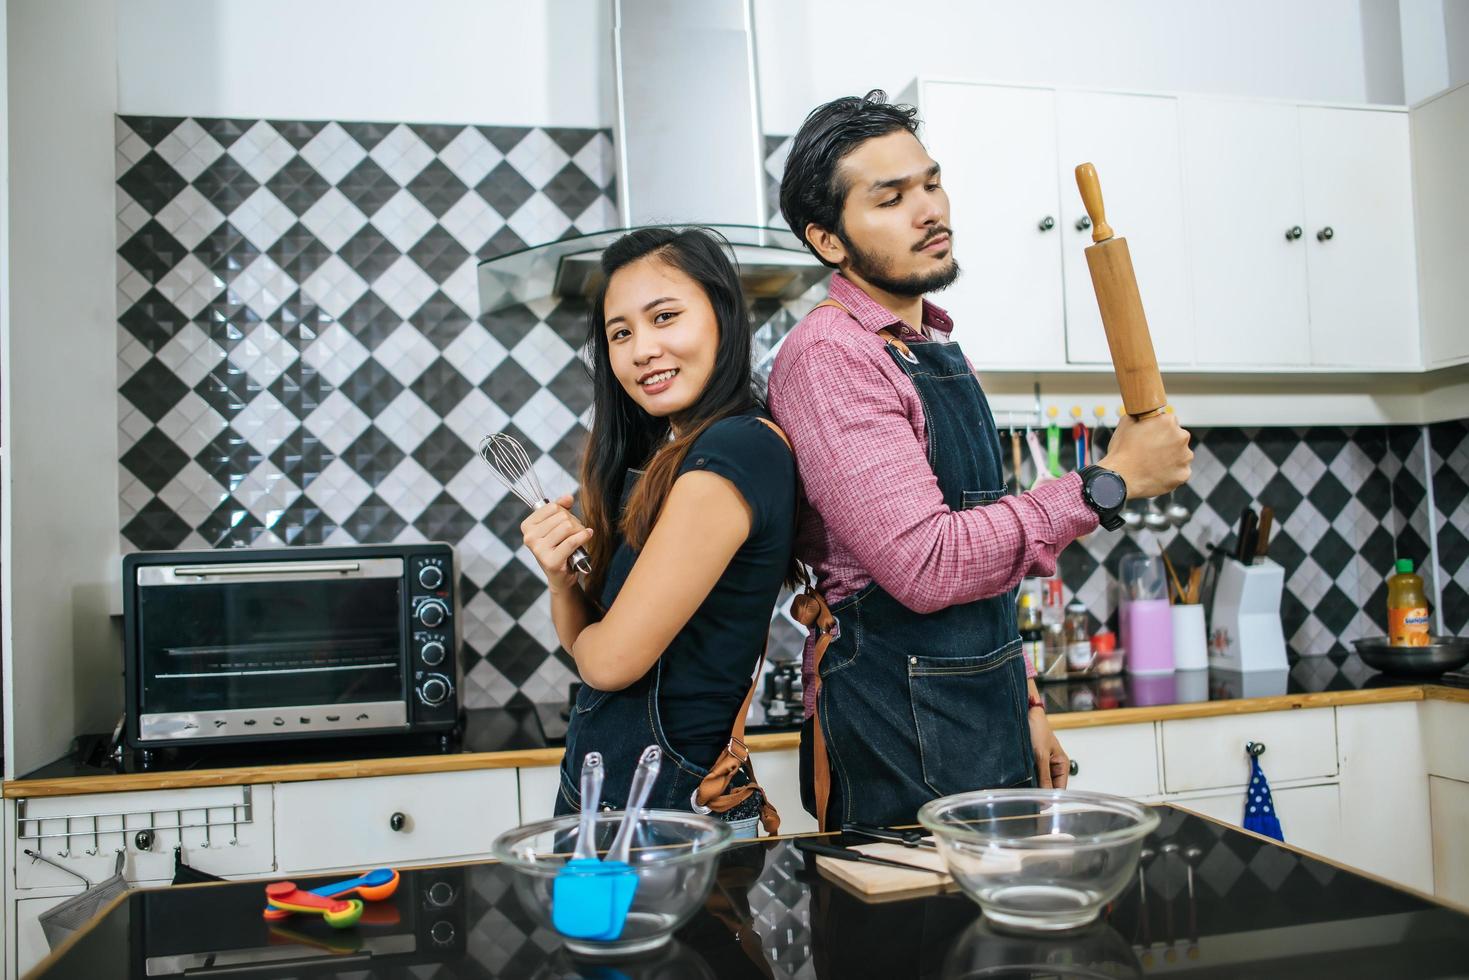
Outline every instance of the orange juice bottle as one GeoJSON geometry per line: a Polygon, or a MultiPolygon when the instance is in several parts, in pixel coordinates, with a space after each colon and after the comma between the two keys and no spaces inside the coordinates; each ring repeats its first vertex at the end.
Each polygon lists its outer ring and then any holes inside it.
{"type": "Polygon", "coordinates": [[[1429,611],[1421,576],[1414,574],[1412,559],[1398,559],[1396,563],[1396,573],[1388,578],[1388,603],[1389,641],[1392,646],[1426,646],[1429,642],[1429,611]]]}

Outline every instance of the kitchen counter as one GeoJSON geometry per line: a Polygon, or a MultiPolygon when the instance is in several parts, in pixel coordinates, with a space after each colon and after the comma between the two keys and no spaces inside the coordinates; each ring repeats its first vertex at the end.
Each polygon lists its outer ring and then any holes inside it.
{"type": "MultiPolygon", "coordinates": [[[[920,978],[1002,975],[1139,977],[1153,975],[1427,978],[1461,974],[1469,956],[1469,913],[1174,807],[1160,806],[1161,826],[1149,840],[1140,872],[1099,921],[1079,932],[1050,937],[1006,935],[993,930],[970,899],[951,891],[880,904],[864,902],[820,874],[787,837],[733,846],[721,858],[715,887],[703,906],[666,947],[642,959],[595,964],[570,958],[554,933],[534,925],[520,904],[509,867],[485,863],[404,871],[398,892],[352,930],[335,930],[301,916],[274,924],[261,919],[262,881],[186,886],[129,893],[30,975],[41,980],[92,980],[97,977],[236,976],[429,975],[437,977],[920,978]]],[[[298,878],[305,888],[327,880],[298,878]]]]}
{"type": "MultiPolygon", "coordinates": [[[[469,710],[463,735],[455,741],[327,740],[305,743],[159,753],[146,770],[134,756],[125,757],[122,765],[90,763],[79,751],[2,786],[5,798],[29,798],[104,792],[303,781],[480,769],[549,766],[559,763],[563,750],[546,736],[560,725],[560,704],[469,710]]],[[[1346,650],[1324,656],[1297,659],[1287,671],[1244,674],[1216,671],[1196,671],[1149,677],[1121,676],[1042,685],[1042,692],[1056,730],[1291,709],[1440,699],[1469,702],[1469,688],[1378,674],[1346,650]]],[[[755,751],[789,749],[799,745],[799,731],[793,726],[780,727],[754,724],[746,743],[755,751]]]]}

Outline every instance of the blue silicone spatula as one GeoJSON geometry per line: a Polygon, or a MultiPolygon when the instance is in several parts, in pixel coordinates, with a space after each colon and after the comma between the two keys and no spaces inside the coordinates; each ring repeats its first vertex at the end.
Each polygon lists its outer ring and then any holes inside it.
{"type": "Polygon", "coordinates": [[[596,839],[596,820],[605,773],[600,752],[589,752],[584,758],[580,776],[581,805],[578,835],[572,858],[558,872],[553,882],[552,918],[554,927],[564,935],[576,938],[600,938],[612,928],[612,903],[609,885],[606,880],[607,870],[597,856],[596,839]]]}
{"type": "Polygon", "coordinates": [[[599,939],[614,940],[620,937],[638,885],[639,875],[629,862],[630,852],[635,832],[661,764],[661,749],[656,745],[649,745],[642,754],[632,781],[625,812],[612,846],[602,864],[610,874],[598,880],[606,882],[609,890],[611,922],[607,931],[599,939]]]}

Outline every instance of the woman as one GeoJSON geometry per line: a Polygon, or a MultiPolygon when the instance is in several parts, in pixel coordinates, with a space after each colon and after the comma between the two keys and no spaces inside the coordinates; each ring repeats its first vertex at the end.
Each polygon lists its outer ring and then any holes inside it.
{"type": "MultiPolygon", "coordinates": [[[[696,789],[725,749],[761,656],[778,590],[791,573],[796,492],[794,463],[783,435],[770,422],[751,382],[751,326],[737,276],[721,242],[703,231],[652,228],[633,231],[606,249],[601,262],[607,278],[590,311],[588,348],[594,387],[594,420],[583,465],[581,497],[585,526],[571,513],[570,495],[541,507],[522,524],[525,543],[547,575],[555,628],[583,680],[568,731],[557,813],[579,809],[579,767],[587,751],[601,752],[607,773],[602,804],[623,807],[638,756],[648,744],[659,744],[665,757],[648,805],[691,810],[696,789]],[[577,547],[585,547],[591,560],[591,574],[581,582],[567,562],[577,547]]],[[[758,791],[722,815],[740,836],[755,836],[761,801],[758,791]]],[[[733,777],[737,786],[749,780],[744,770],[733,777]]]]}

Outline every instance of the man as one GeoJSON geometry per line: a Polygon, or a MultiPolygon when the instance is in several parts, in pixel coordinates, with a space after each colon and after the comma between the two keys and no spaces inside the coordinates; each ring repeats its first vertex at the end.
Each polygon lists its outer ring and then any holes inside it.
{"type": "Polygon", "coordinates": [[[1102,524],[1116,527],[1124,500],[1167,493],[1189,477],[1188,435],[1170,413],[1141,422],[1121,421],[1100,464],[1015,497],[1006,493],[999,440],[987,402],[962,352],[947,340],[953,322],[924,295],[945,288],[959,276],[954,237],[986,229],[951,229],[941,170],[918,139],[916,113],[876,92],[826,103],[812,112],[796,136],[781,185],[782,215],[818,259],[835,270],[827,300],[806,317],[782,345],[769,382],[769,408],[793,443],[806,500],[798,531],[797,555],[813,567],[830,611],[806,645],[807,719],[802,738],[802,800],[824,825],[912,823],[919,805],[936,797],[973,789],[1025,785],[1065,787],[1069,761],[1051,729],[1017,635],[1015,590],[1023,576],[1054,574],[1058,554],[1070,541],[1102,524]]]}

